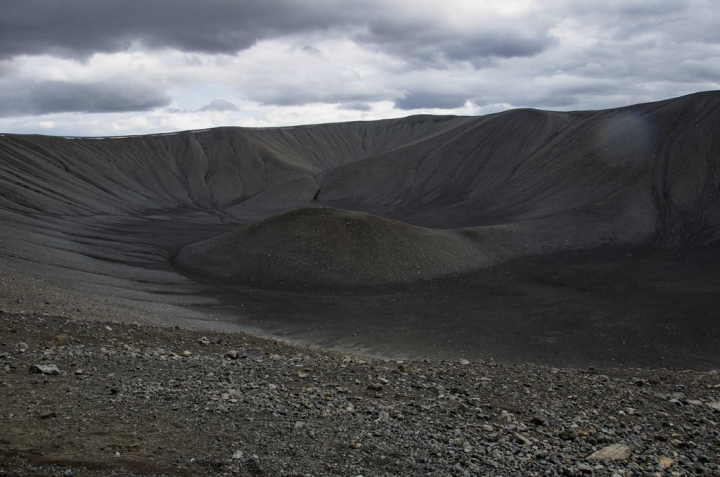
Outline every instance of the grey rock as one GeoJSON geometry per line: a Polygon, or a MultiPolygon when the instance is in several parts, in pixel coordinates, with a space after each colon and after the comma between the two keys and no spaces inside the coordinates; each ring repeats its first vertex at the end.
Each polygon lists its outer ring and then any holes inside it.
{"type": "Polygon", "coordinates": [[[544,426],[548,425],[548,421],[543,418],[539,416],[536,416],[531,419],[531,423],[536,426],[544,426]]]}
{"type": "Polygon", "coordinates": [[[34,364],[29,367],[29,373],[33,374],[52,375],[60,375],[60,370],[56,365],[52,364],[46,365],[42,365],[34,364]]]}
{"type": "Polygon", "coordinates": [[[598,450],[589,456],[588,459],[595,460],[603,460],[612,461],[627,460],[631,454],[631,450],[627,445],[621,444],[614,444],[598,450]]]}
{"type": "Polygon", "coordinates": [[[259,348],[251,348],[247,349],[242,349],[237,352],[237,358],[247,358],[256,359],[264,357],[264,351],[259,348]]]}

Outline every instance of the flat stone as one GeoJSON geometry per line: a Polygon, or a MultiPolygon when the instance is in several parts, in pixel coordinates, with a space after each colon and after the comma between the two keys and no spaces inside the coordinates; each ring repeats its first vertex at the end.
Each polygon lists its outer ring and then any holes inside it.
{"type": "Polygon", "coordinates": [[[708,403],[708,406],[712,409],[716,411],[720,411],[720,401],[716,402],[708,403]]]}
{"type": "Polygon", "coordinates": [[[663,469],[667,469],[671,468],[674,464],[674,460],[668,457],[659,457],[659,462],[663,469]]]}
{"type": "Polygon", "coordinates": [[[237,358],[247,358],[256,359],[264,357],[264,351],[259,348],[248,348],[250,349],[245,349],[238,351],[237,358]]]}
{"type": "Polygon", "coordinates": [[[54,364],[46,365],[42,365],[34,364],[29,367],[29,372],[32,374],[55,375],[59,375],[60,371],[58,367],[54,364]]]}
{"type": "Polygon", "coordinates": [[[588,457],[589,459],[598,460],[607,460],[612,461],[625,460],[629,458],[631,454],[631,450],[628,446],[621,444],[614,444],[603,448],[595,452],[588,457]]]}

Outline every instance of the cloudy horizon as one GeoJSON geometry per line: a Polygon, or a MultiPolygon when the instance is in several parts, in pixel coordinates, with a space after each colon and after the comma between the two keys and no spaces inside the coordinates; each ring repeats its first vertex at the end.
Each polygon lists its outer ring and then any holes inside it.
{"type": "Polygon", "coordinates": [[[555,1],[551,3],[526,0],[480,1],[313,1],[148,0],[140,3],[114,0],[75,0],[67,3],[48,0],[4,1],[0,25],[0,133],[31,133],[87,136],[141,134],[225,126],[265,127],[401,117],[419,113],[477,115],[523,107],[563,111],[612,108],[720,88],[720,7],[707,0],[555,1]]]}

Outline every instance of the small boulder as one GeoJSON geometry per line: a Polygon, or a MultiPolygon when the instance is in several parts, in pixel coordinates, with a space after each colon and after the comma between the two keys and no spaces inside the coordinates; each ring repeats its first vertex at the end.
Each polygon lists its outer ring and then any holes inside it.
{"type": "Polygon", "coordinates": [[[619,444],[614,444],[598,450],[589,456],[588,458],[594,460],[601,460],[614,461],[625,460],[629,458],[631,454],[631,450],[627,445],[619,444]]]}
{"type": "Polygon", "coordinates": [[[54,375],[60,375],[60,370],[56,365],[52,364],[46,365],[42,365],[34,364],[29,367],[29,373],[33,374],[54,375]]]}

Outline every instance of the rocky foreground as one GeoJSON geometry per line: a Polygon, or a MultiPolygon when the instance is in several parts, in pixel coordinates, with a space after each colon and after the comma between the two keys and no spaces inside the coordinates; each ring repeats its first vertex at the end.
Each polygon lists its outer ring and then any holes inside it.
{"type": "Polygon", "coordinates": [[[329,352],[237,333],[210,333],[118,323],[85,322],[44,315],[0,313],[0,476],[197,475],[299,476],[480,475],[566,475],[573,476],[720,475],[720,375],[716,372],[633,369],[559,369],[530,365],[507,365],[492,363],[391,361],[329,352]]]}

